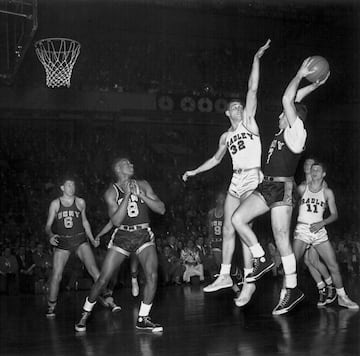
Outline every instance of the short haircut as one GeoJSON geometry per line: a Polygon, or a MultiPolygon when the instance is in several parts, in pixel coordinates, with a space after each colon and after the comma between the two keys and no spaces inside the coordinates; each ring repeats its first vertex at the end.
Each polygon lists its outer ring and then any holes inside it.
{"type": "Polygon", "coordinates": [[[71,181],[75,183],[76,183],[76,179],[74,174],[70,173],[65,173],[67,174],[63,174],[58,181],[58,186],[60,187],[65,184],[66,181],[71,181]]]}
{"type": "Polygon", "coordinates": [[[316,166],[321,166],[324,172],[327,172],[327,165],[323,162],[319,161],[315,161],[311,167],[316,166]]]}
{"type": "Polygon", "coordinates": [[[306,105],[296,102],[295,103],[295,107],[297,115],[303,122],[305,122],[307,117],[307,109],[306,105]]]}
{"type": "Polygon", "coordinates": [[[237,98],[233,98],[231,99],[230,100],[227,104],[226,109],[227,112],[230,108],[230,105],[233,103],[240,103],[243,107],[244,105],[243,101],[237,98]]]}

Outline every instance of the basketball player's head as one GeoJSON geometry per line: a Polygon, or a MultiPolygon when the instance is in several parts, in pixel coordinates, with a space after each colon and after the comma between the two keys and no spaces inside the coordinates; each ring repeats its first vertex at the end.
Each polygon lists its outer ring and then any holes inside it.
{"type": "Polygon", "coordinates": [[[312,180],[322,180],[326,175],[327,168],[324,162],[315,161],[312,165],[310,171],[312,180]]]}
{"type": "Polygon", "coordinates": [[[127,157],[118,157],[113,160],[112,166],[112,170],[116,178],[125,177],[129,177],[133,176],[134,172],[134,166],[127,157]]]}
{"type": "Polygon", "coordinates": [[[60,189],[65,196],[71,197],[75,195],[76,185],[76,181],[74,176],[70,174],[65,174],[67,175],[62,176],[60,180],[59,181],[59,185],[60,189]]]}
{"type": "Polygon", "coordinates": [[[310,174],[311,166],[316,162],[314,161],[318,161],[313,157],[309,157],[305,159],[303,169],[304,169],[304,173],[306,174],[310,174]]]}
{"type": "Polygon", "coordinates": [[[225,110],[225,114],[230,120],[234,120],[237,121],[237,120],[241,121],[243,118],[244,105],[243,104],[241,100],[237,99],[231,99],[227,105],[226,112],[225,110]]]}

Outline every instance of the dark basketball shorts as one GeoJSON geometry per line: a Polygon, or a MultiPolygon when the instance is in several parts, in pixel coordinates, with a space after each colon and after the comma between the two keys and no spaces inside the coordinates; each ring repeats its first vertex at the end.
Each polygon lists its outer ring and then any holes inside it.
{"type": "Polygon", "coordinates": [[[85,232],[84,232],[71,236],[72,235],[66,236],[59,236],[58,238],[59,244],[55,247],[57,248],[65,250],[74,251],[81,245],[88,242],[85,232]]]}
{"type": "Polygon", "coordinates": [[[297,200],[297,196],[295,187],[295,183],[293,181],[279,182],[263,181],[257,188],[253,193],[256,194],[264,199],[269,208],[272,208],[278,206],[294,206],[297,200]]]}
{"type": "Polygon", "coordinates": [[[138,254],[142,251],[149,246],[155,246],[153,237],[153,233],[150,228],[146,228],[133,231],[127,231],[116,229],[113,234],[109,243],[108,247],[129,257],[132,252],[138,254]]]}

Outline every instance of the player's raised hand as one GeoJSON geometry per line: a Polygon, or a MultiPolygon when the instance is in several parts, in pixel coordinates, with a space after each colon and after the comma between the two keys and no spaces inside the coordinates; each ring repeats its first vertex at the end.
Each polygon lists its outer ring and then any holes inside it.
{"type": "Polygon", "coordinates": [[[314,73],[316,70],[315,68],[311,69],[312,58],[311,57],[307,57],[303,62],[297,73],[301,78],[303,78],[310,74],[314,73]]]}
{"type": "Polygon", "coordinates": [[[140,190],[139,186],[136,181],[137,180],[131,179],[133,180],[130,180],[129,184],[129,188],[131,193],[138,196],[140,194],[140,190]]]}
{"type": "Polygon", "coordinates": [[[271,40],[269,38],[266,43],[262,47],[261,46],[258,50],[255,55],[256,57],[260,59],[268,48],[270,47],[271,40]]]}

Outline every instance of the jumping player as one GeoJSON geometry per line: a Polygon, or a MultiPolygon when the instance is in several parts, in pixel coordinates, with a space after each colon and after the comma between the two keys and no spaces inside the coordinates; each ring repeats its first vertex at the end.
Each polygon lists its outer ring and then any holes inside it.
{"type": "Polygon", "coordinates": [[[259,216],[271,210],[271,222],[276,245],[281,257],[285,275],[284,284],[285,288],[281,292],[279,303],[272,312],[275,315],[287,313],[298,303],[303,299],[304,295],[297,287],[296,262],[290,241],[290,228],[291,218],[294,201],[294,176],[300,156],[304,148],[307,135],[303,122],[305,120],[307,111],[305,106],[300,103],[302,99],[317,88],[327,80],[328,76],[321,82],[316,82],[298,90],[300,81],[315,70],[310,70],[311,59],[307,58],[303,63],[295,76],[290,82],[285,91],[282,99],[283,111],[279,117],[279,131],[275,136],[269,148],[264,170],[264,180],[253,194],[248,197],[247,199],[233,215],[232,222],[242,239],[249,247],[254,258],[254,270],[244,278],[247,283],[252,283],[256,281],[273,267],[274,263],[265,253],[249,223],[259,216]]]}
{"type": "MultiPolygon", "coordinates": [[[[230,121],[231,127],[225,132],[220,137],[218,149],[214,156],[195,169],[184,173],[183,180],[185,181],[190,177],[211,169],[219,164],[228,150],[231,156],[233,165],[233,176],[227,194],[224,207],[223,241],[222,248],[222,262],[219,275],[215,281],[204,288],[204,292],[213,292],[223,288],[233,287],[233,281],[230,276],[231,262],[235,247],[235,230],[231,221],[234,212],[252,192],[257,186],[261,182],[262,174],[260,170],[261,160],[261,145],[258,126],[255,119],[255,115],[257,106],[257,94],[260,72],[260,59],[270,46],[270,40],[268,40],[256,53],[253,59],[252,68],[249,79],[245,107],[240,100],[231,100],[228,105],[225,114],[230,121]]],[[[244,268],[244,276],[252,271],[252,265],[251,254],[247,246],[243,244],[244,268]]],[[[241,294],[246,295],[246,299],[250,298],[255,289],[255,284],[244,284],[241,294]]],[[[240,294],[239,298],[243,298],[240,294]]]]}
{"type": "MultiPolygon", "coordinates": [[[[50,244],[54,247],[53,260],[53,267],[50,282],[48,298],[48,308],[46,316],[50,318],[55,317],[55,310],[60,284],[65,266],[72,252],[76,254],[84,264],[91,277],[96,281],[100,274],[96,264],[94,256],[88,241],[89,238],[94,247],[99,246],[99,240],[94,239],[91,228],[86,216],[86,204],[84,199],[75,196],[75,180],[71,177],[64,177],[60,183],[60,188],[62,192],[62,196],[52,201],[49,208],[48,216],[45,228],[45,232],[49,237],[50,244]],[[54,231],[52,227],[54,223],[54,231]]],[[[113,301],[112,297],[107,297],[105,301],[100,297],[103,304],[112,308],[114,312],[120,309],[113,301]]]]}
{"type": "Polygon", "coordinates": [[[132,179],[134,172],[134,165],[126,158],[117,158],[112,166],[116,179],[116,183],[109,187],[104,195],[108,208],[109,217],[116,228],[112,236],[106,256],[102,266],[100,276],[92,288],[83,306],[83,312],[80,320],[75,326],[75,331],[86,331],[86,324],[92,310],[96,303],[96,299],[107,285],[112,275],[126,258],[132,253],[136,253],[144,272],[146,280],[143,296],[135,328],[150,330],[154,332],[161,332],[164,328],[160,325],[152,322],[149,316],[156,290],[157,282],[157,270],[158,262],[156,250],[152,237],[153,233],[150,228],[149,209],[159,214],[165,214],[165,204],[158,198],[147,181],[132,179]]]}
{"type": "MultiPolygon", "coordinates": [[[[345,292],[341,276],[332,245],[329,241],[325,226],[337,220],[338,214],[333,191],[324,185],[324,178],[326,174],[326,168],[324,164],[320,162],[315,162],[311,167],[311,181],[308,183],[303,183],[298,187],[298,191],[301,197],[298,217],[294,235],[294,252],[297,262],[301,259],[308,245],[312,246],[318,253],[329,269],[335,287],[339,305],[351,309],[357,309],[360,307],[348,297],[345,292]],[[324,218],[324,214],[327,207],[329,208],[330,214],[327,218],[324,218]]],[[[325,288],[324,295],[324,302],[320,305],[325,305],[327,294],[325,288]]]]}

